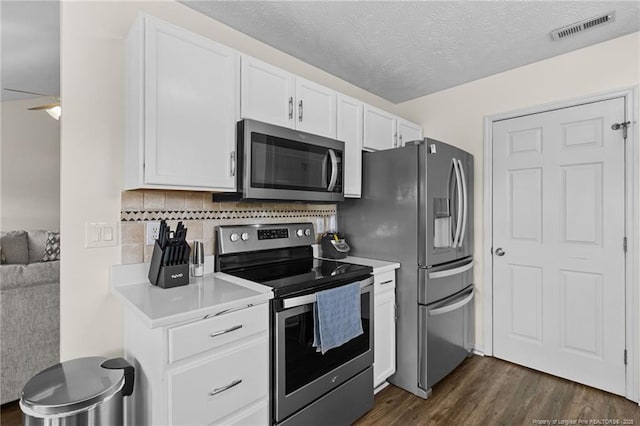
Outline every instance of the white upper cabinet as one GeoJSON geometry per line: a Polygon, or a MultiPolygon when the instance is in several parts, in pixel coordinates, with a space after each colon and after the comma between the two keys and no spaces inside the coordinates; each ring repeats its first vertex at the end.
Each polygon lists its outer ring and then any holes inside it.
{"type": "Polygon", "coordinates": [[[313,82],[297,77],[296,78],[296,98],[297,104],[296,129],[307,132],[331,138],[336,138],[336,92],[313,82]]]}
{"type": "Polygon", "coordinates": [[[393,148],[396,141],[396,116],[380,109],[365,104],[364,109],[364,132],[363,147],[372,150],[381,150],[393,148]]]}
{"type": "Polygon", "coordinates": [[[293,75],[283,70],[248,56],[242,56],[241,77],[241,118],[248,118],[285,127],[291,127],[295,125],[294,117],[295,111],[294,98],[295,84],[293,75]]]}
{"type": "Polygon", "coordinates": [[[238,113],[239,59],[237,52],[208,39],[147,15],[142,15],[135,23],[127,39],[126,107],[127,137],[125,152],[125,185],[126,189],[141,188],[235,190],[234,168],[235,130],[238,113]]]}
{"type": "Polygon", "coordinates": [[[345,142],[344,163],[344,193],[345,197],[361,197],[362,170],[362,151],[363,129],[363,103],[354,99],[338,93],[337,100],[337,139],[345,142]]]}
{"type": "Polygon", "coordinates": [[[299,130],[331,138],[336,138],[336,92],[318,84],[296,76],[288,72],[251,57],[242,55],[241,114],[242,118],[246,118],[299,130]]]}
{"type": "Polygon", "coordinates": [[[422,128],[418,125],[414,123],[408,121],[401,118],[397,118],[398,146],[404,146],[405,143],[416,140],[422,140],[423,136],[422,128]]]}
{"type": "Polygon", "coordinates": [[[364,135],[363,148],[371,150],[381,150],[404,146],[406,142],[422,139],[422,130],[421,126],[369,105],[365,105],[364,114],[364,135]]]}

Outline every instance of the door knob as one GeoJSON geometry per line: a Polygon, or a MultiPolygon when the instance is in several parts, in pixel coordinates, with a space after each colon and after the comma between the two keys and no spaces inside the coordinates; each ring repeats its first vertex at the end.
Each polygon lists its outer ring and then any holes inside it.
{"type": "Polygon", "coordinates": [[[495,254],[498,256],[504,256],[505,252],[502,248],[498,248],[495,250],[495,254]]]}

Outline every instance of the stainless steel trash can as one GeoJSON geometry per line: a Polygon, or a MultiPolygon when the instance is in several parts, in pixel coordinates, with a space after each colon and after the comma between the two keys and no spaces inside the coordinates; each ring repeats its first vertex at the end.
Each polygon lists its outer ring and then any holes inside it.
{"type": "Polygon", "coordinates": [[[109,359],[101,357],[86,357],[72,360],[57,364],[35,375],[24,387],[21,395],[20,406],[23,413],[23,426],[87,426],[105,426],[120,425],[124,424],[123,397],[132,395],[134,380],[134,367],[122,358],[109,359]]]}

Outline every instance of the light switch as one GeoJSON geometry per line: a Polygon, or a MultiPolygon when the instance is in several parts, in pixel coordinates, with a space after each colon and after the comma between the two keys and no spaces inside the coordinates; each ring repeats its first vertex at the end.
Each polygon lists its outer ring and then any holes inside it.
{"type": "Polygon", "coordinates": [[[115,246],[117,242],[116,239],[116,224],[104,222],[85,222],[85,244],[87,248],[115,246]]]}

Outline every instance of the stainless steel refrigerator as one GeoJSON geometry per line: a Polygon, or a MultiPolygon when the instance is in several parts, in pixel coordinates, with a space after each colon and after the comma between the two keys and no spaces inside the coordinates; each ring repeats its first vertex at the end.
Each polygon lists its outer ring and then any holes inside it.
{"type": "Polygon", "coordinates": [[[465,151],[439,141],[427,138],[422,141],[414,141],[401,148],[363,153],[363,178],[362,199],[346,199],[337,206],[338,229],[345,234],[354,256],[401,262],[397,275],[396,301],[397,305],[397,363],[396,372],[388,381],[426,399],[431,392],[431,387],[458,366],[470,352],[473,344],[474,326],[473,300],[475,293],[473,280],[473,156],[465,151]]]}

